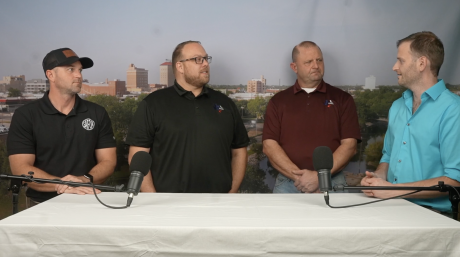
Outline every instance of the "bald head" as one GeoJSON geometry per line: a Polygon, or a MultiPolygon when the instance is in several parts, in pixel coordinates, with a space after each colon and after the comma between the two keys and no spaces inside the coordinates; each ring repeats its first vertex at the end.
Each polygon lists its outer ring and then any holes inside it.
{"type": "Polygon", "coordinates": [[[311,41],[304,41],[294,47],[292,53],[292,61],[295,62],[296,62],[298,56],[300,52],[299,48],[301,47],[306,48],[313,47],[317,47],[321,52],[321,50],[317,45],[317,44],[311,41]]]}

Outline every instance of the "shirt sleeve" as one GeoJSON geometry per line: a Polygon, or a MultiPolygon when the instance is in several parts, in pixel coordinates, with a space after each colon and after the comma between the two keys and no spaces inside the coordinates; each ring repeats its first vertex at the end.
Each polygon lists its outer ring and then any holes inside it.
{"type": "Polygon", "coordinates": [[[35,141],[33,133],[33,127],[31,117],[25,112],[18,108],[15,112],[12,118],[8,135],[7,140],[7,149],[8,155],[21,154],[35,154],[36,152],[35,141]]]}
{"type": "Polygon", "coordinates": [[[459,103],[451,106],[444,112],[440,126],[439,139],[440,137],[440,148],[441,160],[444,170],[444,176],[448,177],[452,179],[460,182],[460,160],[459,156],[460,150],[460,108],[459,103]]]}
{"type": "Polygon", "coordinates": [[[153,113],[149,108],[147,103],[144,98],[144,100],[140,102],[136,111],[132,119],[128,132],[126,142],[127,145],[147,148],[151,148],[153,144],[155,133],[155,129],[153,120],[154,118],[153,113]]]}
{"type": "Polygon", "coordinates": [[[341,124],[341,139],[354,138],[356,139],[359,144],[361,141],[361,136],[356,107],[355,103],[352,97],[347,94],[347,99],[344,101],[342,113],[340,120],[341,124]]]}
{"type": "Polygon", "coordinates": [[[103,115],[101,120],[101,124],[99,132],[98,143],[97,141],[96,149],[100,149],[107,148],[116,147],[116,143],[113,132],[111,121],[106,110],[104,108],[103,113],[103,115]]]}
{"type": "Polygon", "coordinates": [[[271,139],[277,141],[275,142],[279,142],[280,138],[281,128],[280,119],[278,115],[278,111],[272,97],[267,106],[266,111],[264,125],[262,137],[262,140],[271,139]]]}

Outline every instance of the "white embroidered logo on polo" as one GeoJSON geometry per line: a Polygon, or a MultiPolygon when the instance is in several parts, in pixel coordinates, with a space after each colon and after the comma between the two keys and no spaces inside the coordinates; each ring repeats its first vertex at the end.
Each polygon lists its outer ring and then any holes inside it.
{"type": "Polygon", "coordinates": [[[95,125],[95,122],[89,118],[88,118],[84,120],[83,119],[82,126],[83,128],[87,130],[88,130],[88,131],[93,129],[95,125]]]}

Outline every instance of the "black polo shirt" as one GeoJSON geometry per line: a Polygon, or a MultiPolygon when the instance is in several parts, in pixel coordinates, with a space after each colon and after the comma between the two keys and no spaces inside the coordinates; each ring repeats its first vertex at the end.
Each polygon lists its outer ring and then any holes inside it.
{"type": "MultiPolygon", "coordinates": [[[[49,92],[46,92],[43,98],[25,105],[17,109],[13,115],[7,141],[7,147],[8,155],[21,154],[35,154],[35,161],[34,166],[54,176],[63,177],[70,174],[80,176],[90,171],[97,163],[95,155],[95,149],[109,148],[117,146],[114,139],[110,118],[104,108],[94,103],[83,100],[77,95],[74,107],[68,115],[60,113],[51,103],[48,96],[49,92]]],[[[26,195],[39,202],[47,200],[57,195],[55,192],[39,192],[29,188],[26,195]]],[[[23,171],[26,175],[29,171],[23,171]]]]}
{"type": "Polygon", "coordinates": [[[231,164],[232,156],[231,149],[246,147],[249,142],[246,130],[236,106],[231,99],[220,92],[204,87],[201,94],[196,97],[189,91],[185,91],[176,81],[174,86],[153,92],[140,103],[131,123],[126,141],[127,145],[149,148],[152,159],[151,171],[156,192],[225,193],[231,190],[232,180],[232,173],[231,164]]]}

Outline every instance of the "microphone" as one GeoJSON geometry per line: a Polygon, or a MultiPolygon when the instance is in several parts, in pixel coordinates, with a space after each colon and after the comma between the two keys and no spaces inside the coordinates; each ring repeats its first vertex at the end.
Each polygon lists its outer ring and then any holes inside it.
{"type": "Polygon", "coordinates": [[[144,176],[148,174],[151,164],[152,160],[150,154],[144,151],[138,151],[133,155],[129,169],[131,173],[127,187],[128,199],[127,206],[130,206],[133,200],[133,196],[137,196],[139,192],[144,176]]]}
{"type": "Polygon", "coordinates": [[[320,146],[314,149],[312,160],[313,158],[313,165],[316,171],[318,171],[318,179],[319,187],[320,191],[324,193],[325,198],[328,197],[328,191],[332,190],[331,175],[331,170],[333,166],[333,156],[332,152],[329,147],[325,146],[320,146]]]}

